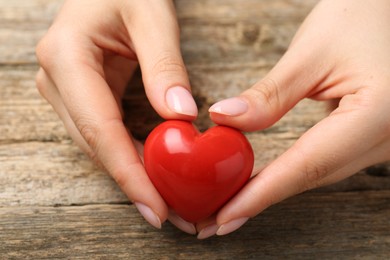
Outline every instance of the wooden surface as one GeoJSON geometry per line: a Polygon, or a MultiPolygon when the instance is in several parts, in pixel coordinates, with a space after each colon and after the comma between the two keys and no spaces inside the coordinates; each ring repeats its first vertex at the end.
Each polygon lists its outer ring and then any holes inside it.
{"type": "MultiPolygon", "coordinates": [[[[340,183],[299,195],[271,208],[252,220],[237,232],[225,237],[216,237],[202,241],[181,232],[168,223],[160,230],[155,230],[146,223],[108,176],[96,168],[71,141],[58,118],[51,108],[39,95],[35,87],[34,78],[37,68],[33,47],[47,29],[62,2],[53,0],[0,0],[0,259],[80,258],[89,259],[249,259],[286,258],[299,259],[327,258],[382,259],[390,257],[390,164],[384,164],[371,167],[340,183]]],[[[246,0],[240,1],[204,0],[200,1],[176,0],[182,34],[182,49],[201,114],[196,123],[203,130],[211,125],[206,112],[210,104],[217,100],[237,94],[261,78],[281,56],[298,26],[317,1],[281,0],[246,0]]],[[[272,160],[287,148],[304,132],[326,115],[325,104],[305,100],[274,126],[264,131],[247,134],[254,148],[258,165],[262,165],[272,160]]],[[[139,138],[144,138],[159,120],[154,113],[135,113],[150,108],[144,99],[139,73],[132,81],[123,103],[126,112],[125,122],[139,138]]]]}

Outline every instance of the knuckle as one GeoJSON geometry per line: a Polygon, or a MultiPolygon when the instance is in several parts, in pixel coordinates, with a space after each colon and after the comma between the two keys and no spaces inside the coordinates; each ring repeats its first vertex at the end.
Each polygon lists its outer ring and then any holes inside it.
{"type": "Polygon", "coordinates": [[[64,27],[56,27],[54,31],[52,27],[44,36],[43,36],[37,44],[35,48],[35,53],[39,64],[44,70],[49,72],[58,64],[58,59],[63,63],[71,60],[78,55],[76,52],[76,48],[77,36],[73,33],[71,29],[64,27]]]}
{"type": "Polygon", "coordinates": [[[36,86],[41,96],[47,100],[47,88],[50,86],[47,86],[46,81],[46,77],[45,73],[41,70],[40,69],[36,75],[35,80],[36,86]]]}
{"type": "Polygon", "coordinates": [[[115,171],[111,171],[110,174],[119,187],[120,189],[125,190],[125,188],[128,182],[128,177],[123,171],[117,170],[113,170],[115,171]]]}
{"type": "Polygon", "coordinates": [[[278,83],[273,79],[268,77],[263,79],[259,82],[252,88],[251,89],[251,95],[255,97],[258,100],[262,100],[268,105],[273,107],[281,105],[279,87],[278,83]]]}
{"type": "Polygon", "coordinates": [[[297,183],[297,187],[296,193],[300,193],[305,191],[314,189],[323,186],[325,178],[330,175],[331,171],[335,169],[330,165],[334,165],[334,158],[328,157],[327,159],[323,158],[320,160],[314,160],[313,156],[307,151],[301,147],[292,146],[294,147],[290,148],[295,152],[296,156],[294,160],[295,160],[298,166],[297,169],[301,169],[297,171],[298,176],[296,177],[297,183]]]}
{"type": "Polygon", "coordinates": [[[304,171],[304,173],[302,187],[301,191],[303,191],[315,189],[322,186],[324,178],[329,175],[330,171],[328,166],[325,164],[319,165],[321,164],[311,164],[307,165],[304,171]]]}
{"type": "Polygon", "coordinates": [[[125,164],[123,164],[111,165],[110,169],[108,169],[110,174],[114,180],[122,190],[127,190],[127,187],[130,181],[135,182],[140,182],[142,177],[142,175],[138,173],[144,169],[143,165],[138,159],[134,158],[132,158],[136,160],[134,160],[125,164]]]}
{"type": "Polygon", "coordinates": [[[101,169],[105,170],[104,165],[103,165],[98,157],[98,156],[95,150],[91,149],[89,149],[85,151],[85,153],[96,166],[100,169],[101,169]]]}
{"type": "Polygon", "coordinates": [[[47,69],[51,67],[51,63],[53,59],[53,55],[55,55],[55,51],[54,49],[56,45],[53,39],[48,35],[46,35],[37,43],[35,51],[38,62],[42,68],[47,69]]]}
{"type": "Polygon", "coordinates": [[[152,75],[157,78],[165,77],[169,77],[179,75],[186,73],[186,69],[181,58],[175,56],[170,53],[164,53],[160,55],[160,57],[156,59],[156,62],[152,65],[151,70],[152,75]]]}
{"type": "Polygon", "coordinates": [[[74,120],[74,122],[81,135],[90,147],[92,151],[88,154],[92,159],[97,158],[98,150],[98,142],[100,133],[100,129],[95,121],[86,117],[80,116],[74,120]]]}
{"type": "MultiPolygon", "coordinates": [[[[111,171],[110,167],[115,167],[112,164],[112,160],[106,160],[114,155],[110,154],[112,155],[103,154],[103,149],[107,146],[107,142],[112,139],[110,139],[110,133],[113,133],[119,127],[123,127],[123,122],[119,119],[110,119],[103,122],[89,117],[84,115],[81,115],[74,119],[74,123],[80,134],[88,146],[86,153],[91,160],[101,168],[105,169],[107,171],[111,171]]],[[[113,176],[118,176],[121,174],[113,174],[113,176]]]]}

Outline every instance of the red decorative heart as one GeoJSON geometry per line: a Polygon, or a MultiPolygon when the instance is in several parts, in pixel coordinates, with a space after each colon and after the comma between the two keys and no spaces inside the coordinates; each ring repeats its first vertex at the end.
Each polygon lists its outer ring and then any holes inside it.
{"type": "Polygon", "coordinates": [[[236,194],[249,178],[253,169],[254,157],[251,146],[244,135],[239,131],[229,127],[221,126],[216,126],[201,134],[190,122],[171,120],[163,123],[156,127],[147,138],[144,151],[144,159],[146,170],[153,184],[170,207],[185,220],[194,223],[198,222],[210,216],[223,206],[230,198],[236,194]]]}

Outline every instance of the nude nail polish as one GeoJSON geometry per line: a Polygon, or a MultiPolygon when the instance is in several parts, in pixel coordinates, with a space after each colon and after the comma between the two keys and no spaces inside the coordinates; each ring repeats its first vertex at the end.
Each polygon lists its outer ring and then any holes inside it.
{"type": "Polygon", "coordinates": [[[247,222],[249,218],[247,217],[242,217],[244,218],[239,218],[226,223],[221,225],[217,231],[216,234],[220,236],[228,234],[236,230],[246,223],[247,222]]]}
{"type": "Polygon", "coordinates": [[[178,214],[172,213],[170,212],[168,219],[172,224],[182,231],[192,235],[196,234],[196,230],[195,226],[191,223],[186,221],[177,215],[178,214]]]}
{"type": "Polygon", "coordinates": [[[153,226],[158,229],[161,229],[161,220],[153,210],[147,206],[141,203],[135,202],[134,204],[140,213],[148,223],[149,223],[153,226]]]}
{"type": "Polygon", "coordinates": [[[202,229],[199,233],[197,237],[199,239],[205,239],[215,235],[219,227],[216,224],[212,224],[202,229]]]}
{"type": "Polygon", "coordinates": [[[188,90],[183,87],[175,86],[177,87],[173,87],[169,88],[166,94],[166,101],[169,108],[176,113],[191,116],[196,117],[198,112],[196,104],[191,94],[188,90]]]}
{"type": "Polygon", "coordinates": [[[238,116],[244,114],[248,109],[248,105],[245,101],[240,98],[236,97],[226,99],[218,102],[213,105],[209,108],[209,112],[212,113],[216,113],[229,116],[238,116]]]}

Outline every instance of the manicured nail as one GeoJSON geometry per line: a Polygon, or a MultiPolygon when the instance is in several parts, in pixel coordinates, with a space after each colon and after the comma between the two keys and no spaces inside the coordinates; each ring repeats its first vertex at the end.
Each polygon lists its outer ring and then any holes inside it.
{"type": "Polygon", "coordinates": [[[134,203],[136,207],[145,220],[153,226],[158,229],[161,229],[161,220],[153,210],[147,206],[141,203],[135,202],[137,203],[134,203]]]}
{"type": "Polygon", "coordinates": [[[186,233],[194,235],[195,233],[196,235],[196,230],[195,226],[191,223],[186,221],[174,213],[170,213],[168,217],[168,220],[179,229],[186,233]]]}
{"type": "Polygon", "coordinates": [[[239,228],[248,221],[249,218],[245,217],[237,219],[236,219],[229,222],[221,225],[217,231],[216,234],[220,236],[228,234],[238,229],[239,228]]]}
{"type": "Polygon", "coordinates": [[[227,99],[226,99],[216,103],[209,108],[209,112],[211,112],[229,116],[238,116],[244,113],[248,110],[248,104],[243,100],[239,98],[235,97],[227,99]]]}
{"type": "Polygon", "coordinates": [[[218,230],[218,226],[216,224],[212,224],[202,229],[199,233],[197,237],[199,239],[205,239],[210,237],[216,234],[217,230],[218,230]]]}
{"type": "Polygon", "coordinates": [[[173,87],[169,88],[166,94],[166,101],[168,105],[169,108],[173,111],[180,114],[196,117],[198,112],[196,104],[191,94],[188,90],[183,87],[173,87]]]}

